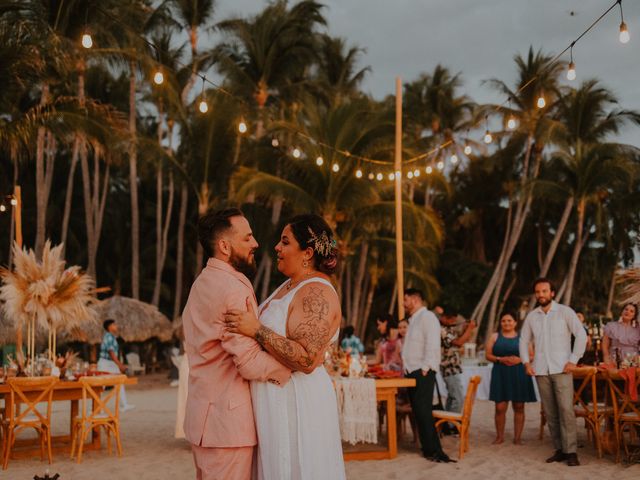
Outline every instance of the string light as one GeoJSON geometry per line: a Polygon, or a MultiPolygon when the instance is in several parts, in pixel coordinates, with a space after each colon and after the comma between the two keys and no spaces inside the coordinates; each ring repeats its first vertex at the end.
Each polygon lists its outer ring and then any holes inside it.
{"type": "Polygon", "coordinates": [[[375,175],[373,173],[369,173],[368,175],[368,179],[370,180],[374,180],[375,179],[375,175]]]}
{"type": "Polygon", "coordinates": [[[466,145],[464,149],[465,156],[466,155],[470,155],[472,153],[472,149],[470,145],[466,145]]]}
{"type": "Polygon", "coordinates": [[[415,169],[413,173],[414,178],[415,177],[419,177],[421,173],[419,169],[415,169]]]}
{"type": "Polygon", "coordinates": [[[363,173],[361,169],[357,169],[355,173],[356,178],[360,179],[361,177],[362,179],[363,173]]]}
{"type": "Polygon", "coordinates": [[[376,176],[376,178],[379,182],[380,181],[383,179],[383,175],[382,173],[378,173],[376,176]]]}
{"type": "Polygon", "coordinates": [[[576,73],[575,64],[573,60],[573,46],[576,42],[572,42],[570,50],[570,62],[568,67],[567,74],[566,76],[569,81],[573,81],[576,77],[576,73]]]}
{"type": "Polygon", "coordinates": [[[619,5],[621,17],[621,22],[619,30],[619,41],[623,44],[627,44],[630,40],[630,36],[627,27],[626,23],[624,21],[622,5],[622,0],[620,0],[616,3],[619,5]]]}
{"type": "Polygon", "coordinates": [[[444,163],[443,161],[439,161],[437,164],[437,167],[439,170],[443,170],[444,168],[444,163]]]}
{"type": "Polygon", "coordinates": [[[5,212],[7,209],[5,205],[3,204],[5,203],[1,204],[0,205],[0,212],[5,212]]]}
{"type": "Polygon", "coordinates": [[[294,148],[292,152],[292,154],[294,158],[299,159],[301,156],[301,152],[298,148],[294,148]]]}
{"type": "Polygon", "coordinates": [[[413,177],[413,173],[414,172],[411,171],[407,172],[407,177],[408,179],[412,179],[413,177]]]}
{"type": "Polygon", "coordinates": [[[542,94],[538,97],[537,102],[537,107],[540,109],[544,108],[546,105],[546,101],[543,95],[542,94]]]}
{"type": "Polygon", "coordinates": [[[488,144],[492,143],[492,136],[490,131],[488,127],[488,116],[485,116],[485,121],[486,131],[484,137],[484,141],[487,145],[488,144]]]}
{"type": "Polygon", "coordinates": [[[10,202],[12,206],[17,206],[18,202],[18,200],[17,199],[12,197],[10,201],[10,202]]]}
{"type": "Polygon", "coordinates": [[[456,154],[452,154],[450,158],[450,162],[454,165],[457,164],[458,160],[458,158],[456,154]]]}
{"type": "Polygon", "coordinates": [[[200,101],[199,104],[198,108],[201,113],[207,113],[208,109],[208,105],[206,101],[204,99],[200,101]]]}
{"type": "Polygon", "coordinates": [[[82,46],[86,49],[90,49],[93,45],[93,41],[91,35],[88,33],[84,33],[82,36],[81,42],[82,46]]]}
{"type": "Polygon", "coordinates": [[[427,166],[425,170],[426,174],[430,175],[432,173],[433,169],[431,166],[427,166]]]}
{"type": "Polygon", "coordinates": [[[277,148],[279,145],[279,140],[277,138],[273,138],[271,142],[272,146],[272,147],[277,148]]]}
{"type": "Polygon", "coordinates": [[[320,156],[319,155],[316,159],[316,163],[318,166],[322,166],[324,162],[323,158],[320,156]]]}
{"type": "Polygon", "coordinates": [[[339,163],[334,163],[332,166],[332,171],[336,173],[339,172],[340,168],[338,164],[339,163]]]}
{"type": "Polygon", "coordinates": [[[392,181],[395,179],[395,174],[393,173],[389,173],[388,178],[391,182],[392,181]]]}
{"type": "Polygon", "coordinates": [[[245,122],[244,121],[240,121],[238,127],[238,131],[243,134],[247,132],[247,126],[245,122]]]}
{"type": "Polygon", "coordinates": [[[164,75],[162,71],[158,70],[159,71],[156,71],[154,75],[153,80],[155,84],[159,85],[163,84],[164,80],[164,75]]]}

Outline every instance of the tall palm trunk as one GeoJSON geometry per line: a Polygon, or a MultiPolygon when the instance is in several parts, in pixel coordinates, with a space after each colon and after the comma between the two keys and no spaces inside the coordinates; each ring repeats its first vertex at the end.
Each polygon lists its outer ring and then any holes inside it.
{"type": "MultiPolygon", "coordinates": [[[[15,235],[16,226],[16,222],[15,209],[12,213],[10,222],[9,243],[8,248],[9,256],[7,265],[10,269],[12,268],[13,254],[13,246],[15,235]]],[[[12,145],[10,149],[10,155],[13,166],[13,192],[15,192],[18,181],[18,166],[17,149],[12,145]]]]}
{"type": "MultiPolygon", "coordinates": [[[[611,277],[609,290],[607,303],[606,314],[608,318],[613,318],[612,307],[614,299],[616,283],[617,266],[618,265],[614,264],[611,277]]],[[[623,248],[620,247],[618,251],[619,251],[623,248]]]]}
{"type": "Polygon", "coordinates": [[[586,209],[586,201],[583,197],[578,203],[577,210],[578,215],[576,233],[576,237],[568,271],[566,289],[562,298],[563,303],[570,305],[572,298],[575,276],[580,255],[583,246],[584,224],[586,209]]]}
{"type": "MultiPolygon", "coordinates": [[[[210,195],[209,185],[205,182],[201,183],[201,188],[198,199],[198,215],[199,217],[205,214],[209,205],[210,195]]],[[[198,240],[196,248],[196,259],[195,276],[198,276],[201,271],[203,266],[204,254],[203,247],[198,240]]]]}
{"type": "MultiPolygon", "coordinates": [[[[263,260],[265,263],[264,270],[264,274],[260,297],[260,301],[264,301],[268,297],[271,278],[273,261],[270,252],[263,255],[263,260]]],[[[274,228],[277,226],[280,221],[283,203],[283,198],[279,196],[273,202],[271,222],[274,228]]]]}
{"type": "MultiPolygon", "coordinates": [[[[40,126],[37,132],[36,151],[36,227],[35,248],[36,256],[40,259],[46,238],[46,222],[47,208],[50,190],[51,180],[53,176],[53,158],[50,151],[52,146],[50,138],[51,133],[46,130],[44,126],[40,126]]],[[[42,92],[40,102],[41,107],[49,102],[49,94],[50,90],[49,85],[45,83],[42,87],[42,92]]]]}
{"type": "Polygon", "coordinates": [[[188,201],[188,189],[186,181],[181,181],[180,194],[180,206],[178,224],[177,250],[176,255],[176,271],[175,294],[173,317],[175,319],[179,316],[182,306],[183,273],[184,267],[184,232],[186,224],[188,201]]]}
{"type": "Polygon", "coordinates": [[[138,193],[137,154],[136,123],[136,64],[132,61],[130,65],[129,88],[129,132],[130,136],[129,145],[129,179],[131,199],[131,239],[132,243],[131,272],[131,288],[132,296],[135,300],[140,298],[139,286],[140,282],[139,275],[139,268],[140,262],[139,258],[140,230],[138,193]]]}
{"type": "Polygon", "coordinates": [[[361,311],[360,308],[361,299],[363,291],[363,285],[366,271],[367,257],[369,249],[369,244],[367,241],[363,241],[360,248],[360,255],[354,283],[355,285],[353,291],[353,298],[351,304],[351,311],[347,313],[349,316],[348,321],[350,325],[355,325],[359,319],[361,311]]]}

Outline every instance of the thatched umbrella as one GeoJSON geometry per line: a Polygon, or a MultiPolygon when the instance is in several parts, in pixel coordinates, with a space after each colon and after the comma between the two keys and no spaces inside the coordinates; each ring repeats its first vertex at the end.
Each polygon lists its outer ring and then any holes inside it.
{"type": "MultiPolygon", "coordinates": [[[[172,338],[173,330],[171,321],[154,306],[131,298],[116,295],[100,302],[97,306],[97,314],[101,324],[106,319],[113,319],[117,322],[119,329],[119,335],[127,342],[142,342],[154,337],[165,343],[172,338]]],[[[86,340],[96,344],[101,341],[103,333],[100,326],[99,338],[97,338],[95,329],[88,330],[80,329],[90,338],[86,340]]]]}
{"type": "Polygon", "coordinates": [[[624,270],[619,270],[616,274],[616,283],[623,284],[618,300],[618,304],[623,304],[632,303],[636,305],[640,303],[640,268],[631,268],[624,270]]]}

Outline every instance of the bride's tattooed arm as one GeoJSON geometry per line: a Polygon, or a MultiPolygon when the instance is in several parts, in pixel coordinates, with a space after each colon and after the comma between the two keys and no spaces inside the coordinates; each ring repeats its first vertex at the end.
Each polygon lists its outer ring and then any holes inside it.
{"type": "Polygon", "coordinates": [[[331,307],[331,302],[326,298],[325,293],[329,288],[310,285],[304,287],[295,298],[288,323],[289,336],[285,337],[277,334],[265,326],[261,326],[255,334],[255,339],[272,355],[282,363],[293,370],[309,373],[322,361],[324,352],[330,341],[333,330],[332,325],[335,313],[331,307]]]}

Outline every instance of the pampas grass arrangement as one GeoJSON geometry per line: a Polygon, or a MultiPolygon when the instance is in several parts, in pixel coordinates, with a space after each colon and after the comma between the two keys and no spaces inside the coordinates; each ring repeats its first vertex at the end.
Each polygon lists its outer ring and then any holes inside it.
{"type": "Polygon", "coordinates": [[[47,329],[49,336],[49,352],[51,360],[55,360],[56,348],[56,331],[63,328],[68,329],[78,328],[86,322],[96,322],[96,313],[94,307],[95,298],[93,292],[95,285],[93,280],[77,266],[65,268],[65,260],[61,257],[62,245],[53,248],[48,240],[44,247],[41,261],[37,260],[33,250],[22,249],[15,243],[13,247],[14,270],[0,268],[0,277],[2,281],[0,288],[0,299],[4,313],[17,327],[26,325],[28,342],[27,353],[32,365],[35,352],[35,335],[38,328],[47,329]]]}
{"type": "Polygon", "coordinates": [[[619,270],[616,274],[616,283],[623,285],[620,290],[619,301],[618,303],[623,304],[632,303],[638,305],[640,302],[640,268],[629,268],[631,269],[619,270]]]}

